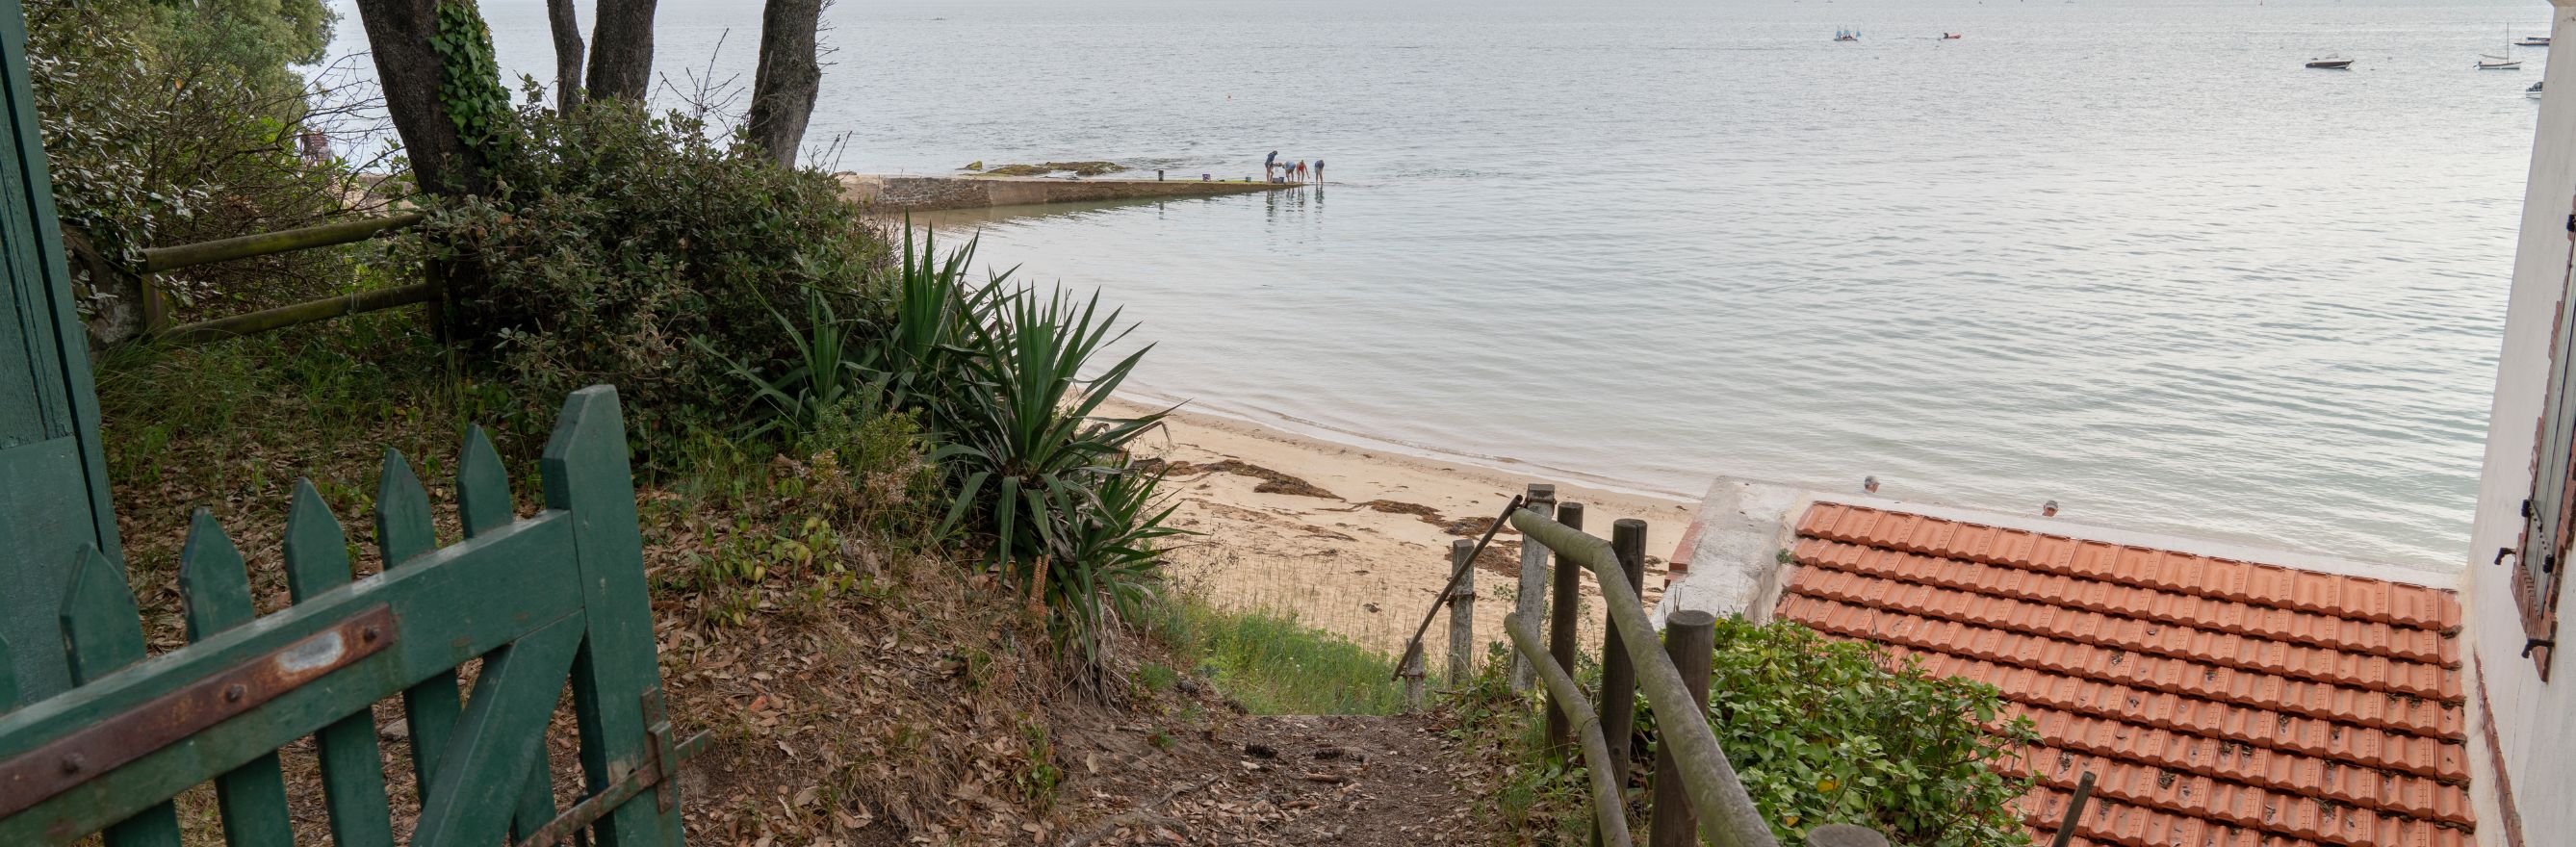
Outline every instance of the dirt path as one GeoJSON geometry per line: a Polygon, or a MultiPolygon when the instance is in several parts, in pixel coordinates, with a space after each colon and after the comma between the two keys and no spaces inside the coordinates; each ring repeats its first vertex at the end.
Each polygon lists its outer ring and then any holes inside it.
{"type": "Polygon", "coordinates": [[[1486,839],[1468,795],[1456,788],[1454,772],[1458,766],[1443,726],[1419,716],[1271,716],[1240,718],[1226,728],[1212,731],[1195,753],[1172,756],[1151,780],[1161,788],[1138,785],[1132,793],[1112,790],[1093,798],[1108,813],[1093,829],[1062,840],[1063,847],[1102,845],[1349,845],[1353,847],[1480,843],[1486,839]]]}

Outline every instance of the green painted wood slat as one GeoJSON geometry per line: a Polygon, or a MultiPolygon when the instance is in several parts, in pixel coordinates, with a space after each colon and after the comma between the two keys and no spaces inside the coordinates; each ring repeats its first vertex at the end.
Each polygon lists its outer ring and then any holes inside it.
{"type": "Polygon", "coordinates": [[[532,764],[540,760],[547,723],[562,692],[583,633],[583,618],[574,613],[522,638],[487,659],[455,741],[435,779],[431,802],[423,810],[413,847],[475,847],[500,842],[510,818],[497,812],[528,784],[532,764]]]}
{"type": "MultiPolygon", "coordinates": [[[[371,703],[315,733],[331,830],[336,847],[394,847],[389,802],[371,703]]],[[[298,479],[294,492],[283,543],[290,593],[299,604],[352,581],[345,532],[309,479],[298,479]]]]}
{"type": "MultiPolygon", "coordinates": [[[[573,692],[588,794],[607,790],[647,762],[648,738],[643,696],[660,690],[656,640],[643,573],[641,533],[621,414],[615,389],[601,384],[577,390],[568,397],[541,460],[548,508],[568,511],[578,517],[574,530],[588,633],[574,664],[573,692]]],[[[594,829],[601,847],[647,847],[682,843],[679,808],[649,801],[623,803],[594,829]]]]}
{"type": "MultiPolygon", "coordinates": [[[[188,638],[193,643],[253,621],[255,610],[244,557],[206,508],[194,511],[189,532],[182,546],[179,582],[184,597],[188,638]]],[[[226,843],[232,847],[293,847],[292,821],[279,758],[271,753],[217,777],[216,785],[226,843]]]]}
{"type": "MultiPolygon", "coordinates": [[[[82,549],[59,617],[74,687],[82,686],[144,660],[146,651],[137,608],[121,570],[93,547],[82,549]]],[[[107,847],[180,847],[180,834],[174,806],[165,800],[129,811],[129,815],[105,827],[104,840],[107,847]]]]}
{"type": "MultiPolygon", "coordinates": [[[[375,524],[379,552],[387,570],[402,567],[436,548],[434,524],[427,492],[398,451],[388,449],[381,467],[376,503],[375,524]]],[[[422,803],[427,804],[429,788],[451,729],[463,710],[456,672],[449,670],[432,675],[428,680],[404,690],[405,718],[410,734],[416,790],[422,803]]]]}

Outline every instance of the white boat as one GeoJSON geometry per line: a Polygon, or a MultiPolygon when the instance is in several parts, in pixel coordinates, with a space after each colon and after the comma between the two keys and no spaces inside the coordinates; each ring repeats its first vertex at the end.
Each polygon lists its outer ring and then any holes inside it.
{"type": "Polygon", "coordinates": [[[2548,36],[2527,36],[2517,42],[2515,42],[2517,46],[2546,47],[2550,45],[2552,39],[2548,36]]]}
{"type": "Polygon", "coordinates": [[[2536,81],[2524,91],[2526,98],[2539,99],[2543,97],[2543,82],[2536,81]]]}
{"type": "Polygon", "coordinates": [[[2355,60],[2330,54],[2329,55],[2311,60],[2306,63],[2304,67],[2316,69],[2348,69],[2355,60]]]}
{"type": "Polygon", "coordinates": [[[2503,55],[2481,54],[2475,68],[2482,70],[2518,70],[2522,61],[2511,58],[2511,46],[2510,27],[2506,31],[2506,36],[2503,55]]]}

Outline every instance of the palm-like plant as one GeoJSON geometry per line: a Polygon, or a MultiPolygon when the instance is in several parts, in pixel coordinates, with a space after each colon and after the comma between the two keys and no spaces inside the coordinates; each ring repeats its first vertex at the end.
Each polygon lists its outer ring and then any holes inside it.
{"type": "Polygon", "coordinates": [[[1145,543],[1163,534],[1159,515],[1147,511],[1154,484],[1137,482],[1126,453],[1128,444],[1163,418],[1161,411],[1133,418],[1096,418],[1098,407],[1132,371],[1146,351],[1141,348],[1084,381],[1079,373],[1099,350],[1125,336],[1116,311],[1100,314],[1097,294],[1081,301],[1061,292],[1049,296],[1021,288],[999,295],[989,319],[974,326],[967,344],[974,354],[965,367],[973,388],[960,394],[935,458],[957,476],[958,490],[944,525],[955,528],[972,516],[993,538],[995,556],[1005,573],[1025,582],[1036,577],[1038,561],[1047,561],[1044,592],[1068,634],[1086,641],[1101,617],[1101,597],[1128,598],[1151,573],[1151,554],[1145,543]]]}
{"type": "Polygon", "coordinates": [[[731,372],[751,386],[753,406],[766,406],[770,413],[762,416],[747,409],[746,418],[761,421],[746,434],[752,438],[782,429],[792,436],[811,431],[817,422],[851,398],[873,399],[883,392],[867,384],[867,375],[851,357],[862,350],[852,345],[853,327],[839,318],[824,295],[808,292],[806,324],[802,329],[774,309],[770,311],[784,335],[793,345],[799,357],[788,370],[774,377],[765,376],[757,367],[719,352],[703,338],[690,338],[691,344],[707,354],[725,360],[731,372]]]}
{"type": "Polygon", "coordinates": [[[1011,271],[996,272],[981,286],[968,285],[967,274],[976,250],[975,239],[941,257],[932,232],[923,229],[917,250],[913,232],[907,225],[901,257],[901,267],[891,294],[892,327],[872,347],[866,366],[882,378],[892,407],[919,410],[936,426],[948,423],[954,400],[971,377],[966,368],[978,352],[965,347],[991,318],[1011,271]]]}

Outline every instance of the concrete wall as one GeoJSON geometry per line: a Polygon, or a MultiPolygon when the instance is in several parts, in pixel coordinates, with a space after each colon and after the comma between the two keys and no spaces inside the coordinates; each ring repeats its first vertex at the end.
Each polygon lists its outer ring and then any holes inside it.
{"type": "Polygon", "coordinates": [[[2478,664],[2470,683],[2481,680],[2492,715],[2477,707],[2480,697],[2472,692],[2471,761],[2483,843],[2510,846],[2499,793],[2510,787],[2524,845],[2558,844],[2576,836],[2576,788],[2576,657],[2561,654],[2554,663],[2552,682],[2542,683],[2532,662],[2517,655],[2524,639],[2509,585],[2509,569],[2492,563],[2499,548],[2517,546],[2522,523],[2520,504],[2531,490],[2536,432],[2545,386],[2556,307],[2568,284],[2569,215],[2576,212],[2576,58],[2559,59],[2557,47],[2576,49],[2576,0],[2553,0],[2552,53],[2531,161],[2476,516],[2467,551],[2463,595],[2467,638],[2478,664]],[[2500,743],[2491,752],[2483,739],[2490,731],[2500,743]],[[2499,758],[2504,772],[2493,773],[2499,758]]]}
{"type": "Polygon", "coordinates": [[[842,174],[845,195],[877,212],[888,213],[1110,200],[1216,196],[1293,188],[1300,186],[1254,182],[1199,181],[1194,175],[1187,179],[1070,179],[1043,177],[987,177],[842,174]]]}

